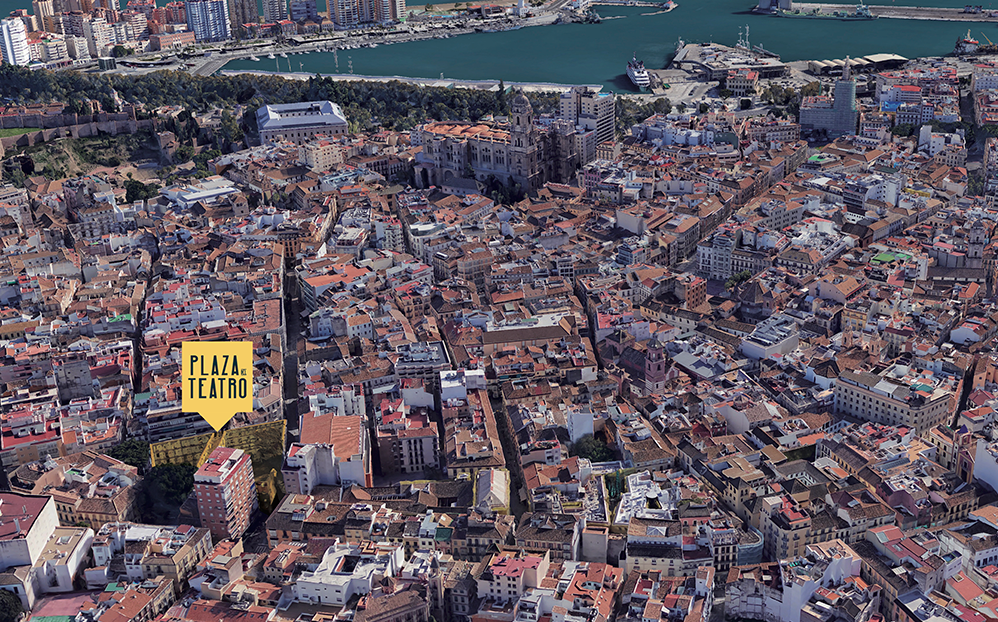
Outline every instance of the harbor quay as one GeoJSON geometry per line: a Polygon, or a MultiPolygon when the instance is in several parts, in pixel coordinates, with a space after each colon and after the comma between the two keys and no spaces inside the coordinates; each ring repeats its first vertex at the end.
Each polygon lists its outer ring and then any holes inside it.
{"type": "MultiPolygon", "coordinates": [[[[866,5],[865,7],[874,18],[905,19],[935,21],[963,21],[972,22],[993,21],[998,22],[998,11],[974,12],[959,8],[908,6],[887,5],[866,5]]],[[[821,14],[819,19],[837,19],[830,14],[843,11],[846,7],[842,4],[820,3],[799,3],[793,2],[793,11],[801,13],[801,18],[805,18],[810,14],[817,12],[821,14]]]]}

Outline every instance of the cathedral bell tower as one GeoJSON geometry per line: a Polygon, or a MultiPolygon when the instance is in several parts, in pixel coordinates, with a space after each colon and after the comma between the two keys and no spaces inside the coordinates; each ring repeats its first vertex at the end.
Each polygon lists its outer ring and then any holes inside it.
{"type": "Polygon", "coordinates": [[[529,101],[521,92],[516,95],[511,104],[510,159],[510,173],[515,182],[521,184],[526,191],[532,190],[531,185],[537,174],[538,169],[537,156],[537,136],[533,123],[533,110],[529,101]]]}

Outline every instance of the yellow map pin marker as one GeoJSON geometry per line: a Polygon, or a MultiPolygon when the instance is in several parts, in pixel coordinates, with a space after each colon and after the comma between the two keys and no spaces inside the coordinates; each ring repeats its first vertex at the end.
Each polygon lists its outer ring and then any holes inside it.
{"type": "Polygon", "coordinates": [[[182,408],[184,412],[197,412],[218,432],[236,413],[252,411],[253,405],[253,342],[216,342],[182,342],[182,408]]]}

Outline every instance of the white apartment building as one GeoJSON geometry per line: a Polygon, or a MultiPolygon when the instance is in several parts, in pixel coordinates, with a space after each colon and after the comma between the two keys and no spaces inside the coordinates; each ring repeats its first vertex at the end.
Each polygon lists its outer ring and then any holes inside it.
{"type": "Polygon", "coordinates": [[[356,384],[343,385],[330,387],[326,393],[317,394],[309,396],[309,409],[315,413],[324,414],[356,416],[366,416],[366,401],[363,386],[356,384]]]}
{"type": "Polygon", "coordinates": [[[725,614],[730,617],[763,620],[767,622],[800,622],[802,611],[816,591],[821,588],[831,588],[841,585],[847,578],[860,576],[862,560],[850,547],[839,539],[819,544],[809,545],[806,550],[806,556],[779,561],[779,570],[782,581],[774,582],[749,571],[738,572],[736,576],[729,576],[725,596],[726,605],[725,614]]]}
{"type": "Polygon", "coordinates": [[[336,456],[334,447],[326,444],[306,445],[294,443],[289,450],[282,471],[285,490],[288,494],[310,494],[316,486],[336,486],[346,484],[366,485],[362,460],[352,460],[353,456],[344,458],[336,456]]]}
{"type": "Polygon", "coordinates": [[[490,598],[503,602],[512,602],[518,600],[527,589],[539,587],[541,581],[547,575],[550,564],[550,554],[545,552],[543,556],[533,555],[517,555],[513,553],[502,553],[494,555],[485,571],[478,579],[478,594],[480,598],[490,598]]]}
{"type": "Polygon", "coordinates": [[[14,65],[28,65],[31,60],[25,24],[20,18],[12,17],[0,20],[0,32],[2,38],[2,61],[14,65]]]}
{"type": "MultiPolygon", "coordinates": [[[[51,496],[25,495],[14,493],[0,493],[0,571],[25,566],[27,570],[42,558],[51,537],[59,525],[55,501],[51,496]]],[[[16,594],[21,600],[23,606],[27,609],[34,605],[34,601],[37,590],[31,572],[15,573],[16,578],[22,578],[20,583],[7,584],[0,587],[16,594]]]]}
{"type": "Polygon", "coordinates": [[[337,415],[326,414],[317,416],[313,411],[303,416],[301,442],[291,444],[282,467],[282,474],[286,493],[291,494],[310,494],[317,485],[351,485],[370,486],[371,444],[363,416],[337,415]]]}
{"type": "Polygon", "coordinates": [[[264,0],[263,5],[264,22],[268,23],[275,23],[289,18],[288,0],[264,0]]]}
{"type": "Polygon", "coordinates": [[[13,493],[0,493],[0,568],[5,569],[16,566],[33,565],[47,545],[49,538],[59,525],[54,499],[49,496],[24,495],[13,493]]]}
{"type": "Polygon", "coordinates": [[[95,534],[91,528],[71,527],[57,527],[34,565],[34,570],[41,593],[74,591],[74,580],[87,562],[95,534]]]}
{"type": "Polygon", "coordinates": [[[398,575],[405,562],[403,546],[386,543],[375,544],[375,553],[363,553],[357,545],[338,542],[324,553],[321,563],[312,571],[302,573],[292,587],[292,597],[297,603],[343,605],[355,595],[370,593],[373,586],[379,584],[384,578],[398,575]]]}
{"type": "MultiPolygon", "coordinates": [[[[611,93],[603,93],[581,86],[577,86],[561,95],[559,103],[559,118],[566,120],[574,124],[581,135],[589,131],[596,131],[593,139],[596,144],[613,140],[615,132],[615,96],[611,93]]],[[[584,165],[595,158],[595,145],[589,159],[580,161],[584,165]]]]}
{"type": "Polygon", "coordinates": [[[109,47],[113,42],[113,34],[112,30],[104,18],[95,18],[83,21],[83,36],[87,40],[88,50],[91,57],[98,57],[106,55],[109,47]]]}

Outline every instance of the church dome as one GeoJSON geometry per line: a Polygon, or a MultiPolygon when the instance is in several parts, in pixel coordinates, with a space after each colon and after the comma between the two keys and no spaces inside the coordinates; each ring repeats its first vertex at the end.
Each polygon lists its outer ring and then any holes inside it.
{"type": "Polygon", "coordinates": [[[530,108],[530,102],[525,96],[522,91],[519,91],[512,101],[512,106],[515,108],[530,108]]]}

